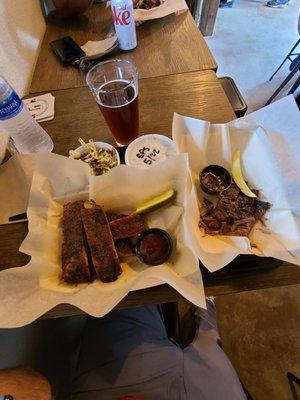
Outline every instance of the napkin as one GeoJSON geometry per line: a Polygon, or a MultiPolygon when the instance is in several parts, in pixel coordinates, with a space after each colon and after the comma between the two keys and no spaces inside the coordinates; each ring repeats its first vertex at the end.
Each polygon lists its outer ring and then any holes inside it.
{"type": "Polygon", "coordinates": [[[10,223],[9,218],[16,215],[26,212],[34,167],[36,159],[34,154],[19,154],[11,157],[7,162],[0,166],[0,225],[10,223]]]}
{"type": "Polygon", "coordinates": [[[244,237],[218,236],[205,235],[202,229],[198,227],[200,217],[198,208],[194,208],[187,216],[191,237],[192,249],[206,267],[213,272],[225,266],[239,254],[254,254],[261,256],[273,257],[296,264],[300,264],[300,178],[298,173],[300,165],[299,161],[300,143],[300,114],[294,100],[291,96],[245,117],[226,124],[212,124],[208,122],[182,116],[175,114],[173,121],[173,139],[180,153],[187,152],[189,156],[190,170],[194,188],[194,194],[197,198],[200,205],[204,197],[203,193],[199,188],[199,172],[206,166],[210,164],[219,164],[230,170],[233,151],[241,149],[244,174],[251,188],[260,189],[260,197],[273,205],[266,215],[265,225],[258,222],[248,238],[244,237]]]}
{"type": "Polygon", "coordinates": [[[52,120],[54,117],[54,108],[55,98],[51,93],[47,93],[42,95],[26,99],[23,99],[23,101],[26,105],[31,115],[36,121],[41,122],[52,120]]]}
{"type": "Polygon", "coordinates": [[[164,283],[168,283],[189,300],[198,306],[205,307],[205,296],[197,258],[190,249],[189,241],[190,237],[185,224],[187,210],[191,204],[190,195],[192,187],[189,178],[187,155],[179,155],[147,170],[136,169],[122,164],[101,177],[90,176],[88,165],[80,161],[71,159],[51,153],[37,154],[28,207],[29,232],[19,250],[30,255],[32,260],[24,267],[0,271],[0,328],[16,327],[28,324],[53,307],[61,303],[73,304],[89,314],[98,317],[105,315],[130,291],[164,283]],[[176,204],[160,209],[146,216],[149,227],[159,227],[168,231],[171,235],[175,244],[175,250],[170,260],[163,265],[152,267],[148,267],[137,260],[133,263],[122,263],[123,272],[115,282],[107,283],[96,281],[90,284],[71,285],[60,282],[62,233],[61,228],[62,205],[71,200],[92,198],[107,209],[120,211],[132,211],[142,202],[171,188],[177,191],[176,204]]]}
{"type": "Polygon", "coordinates": [[[114,35],[112,36],[100,41],[89,41],[82,46],[81,45],[82,50],[86,53],[86,57],[94,57],[98,56],[98,57],[105,53],[114,46],[118,38],[114,35]]]}

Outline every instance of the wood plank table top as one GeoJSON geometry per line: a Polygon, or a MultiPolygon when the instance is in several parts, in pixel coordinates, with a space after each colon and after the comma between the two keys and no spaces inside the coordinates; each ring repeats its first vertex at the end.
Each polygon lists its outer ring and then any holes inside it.
{"type": "MultiPolygon", "coordinates": [[[[171,137],[173,112],[207,120],[213,122],[226,122],[236,118],[233,110],[214,72],[210,71],[202,71],[183,74],[179,74],[139,80],[139,102],[140,124],[140,134],[153,133],[159,133],[171,137]]],[[[87,87],[82,87],[51,92],[56,98],[56,110],[55,119],[46,123],[42,124],[54,140],[54,152],[67,155],[70,149],[78,147],[78,136],[86,140],[92,138],[99,141],[106,141],[114,143],[113,139],[94,98],[87,87]]]]}
{"type": "MultiPolygon", "coordinates": [[[[140,90],[139,100],[141,133],[160,133],[171,137],[173,111],[218,123],[226,122],[235,118],[234,113],[218,80],[213,71],[202,71],[140,80],[139,84],[140,90]]],[[[68,154],[69,149],[75,148],[78,144],[78,137],[88,140],[89,138],[106,141],[114,142],[94,99],[86,87],[53,91],[56,100],[55,111],[55,119],[42,124],[52,138],[55,144],[54,152],[64,155],[68,154]]],[[[203,269],[204,284],[207,295],[220,295],[243,291],[300,283],[300,267],[275,261],[271,263],[266,260],[257,258],[255,262],[244,255],[231,265],[213,274],[203,269]]],[[[18,251],[20,245],[27,233],[27,223],[19,223],[10,225],[0,226],[0,270],[24,265],[29,262],[30,257],[18,251]]],[[[153,288],[131,292],[118,304],[120,308],[162,303],[179,300],[181,296],[172,288],[167,285],[162,285],[153,288]]],[[[83,312],[73,306],[62,304],[45,314],[43,318],[51,318],[79,314],[83,312]]]]}
{"type": "MultiPolygon", "coordinates": [[[[146,22],[137,28],[138,46],[133,52],[124,53],[117,49],[105,58],[119,58],[131,61],[137,66],[140,78],[146,78],[202,70],[217,70],[217,64],[189,11],[177,15],[173,14],[167,17],[146,22]]],[[[92,5],[83,16],[71,19],[47,21],[46,32],[41,47],[36,66],[30,90],[31,93],[84,86],[84,75],[74,66],[64,67],[53,53],[49,45],[51,41],[70,35],[80,46],[90,40],[103,40],[112,27],[112,19],[110,10],[99,4],[92,5]]]]}

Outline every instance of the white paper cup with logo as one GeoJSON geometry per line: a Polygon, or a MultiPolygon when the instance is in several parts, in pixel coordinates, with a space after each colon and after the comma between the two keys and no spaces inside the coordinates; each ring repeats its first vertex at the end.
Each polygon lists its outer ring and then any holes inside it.
{"type": "Polygon", "coordinates": [[[174,143],[169,137],[158,134],[150,134],[141,136],[132,142],[128,147],[125,154],[125,163],[130,166],[142,169],[146,169],[153,166],[157,165],[165,160],[178,154],[174,143]]]}

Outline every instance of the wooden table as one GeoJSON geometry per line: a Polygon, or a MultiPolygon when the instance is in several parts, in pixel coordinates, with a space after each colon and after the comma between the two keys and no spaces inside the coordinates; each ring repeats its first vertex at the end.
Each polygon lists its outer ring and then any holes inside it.
{"type": "MultiPolygon", "coordinates": [[[[233,110],[214,72],[209,71],[185,73],[162,77],[143,79],[139,81],[140,133],[160,133],[171,137],[173,111],[183,114],[216,122],[226,122],[235,118],[233,110]]],[[[100,140],[115,143],[93,97],[87,87],[80,87],[71,89],[52,91],[55,98],[55,119],[41,124],[53,139],[55,153],[67,155],[69,150],[78,147],[78,138],[100,140]]],[[[23,265],[29,261],[29,257],[19,252],[18,249],[27,232],[27,223],[19,223],[4,226],[0,226],[0,270],[23,265]]]]}
{"type": "MultiPolygon", "coordinates": [[[[208,120],[212,122],[226,122],[235,118],[233,110],[214,72],[210,71],[202,71],[139,80],[140,133],[160,133],[171,137],[173,113],[175,112],[208,120]]],[[[43,125],[52,137],[55,145],[54,152],[61,154],[68,154],[68,150],[78,146],[78,136],[86,140],[90,138],[115,143],[93,97],[87,87],[81,87],[52,92],[56,99],[56,110],[55,119],[43,125]]]]}
{"type": "MultiPolygon", "coordinates": [[[[236,117],[218,79],[213,71],[201,71],[184,74],[177,74],[164,77],[141,79],[139,83],[140,134],[151,133],[160,133],[171,137],[173,112],[176,112],[215,122],[226,122],[236,117]]],[[[95,100],[87,87],[80,87],[71,89],[52,91],[55,98],[55,119],[41,124],[53,139],[55,153],[64,155],[68,155],[69,150],[78,147],[78,138],[99,140],[114,143],[113,139],[99,109],[95,100]]],[[[23,265],[29,261],[29,257],[19,252],[18,249],[27,232],[27,223],[19,223],[4,226],[0,226],[0,270],[23,265]]]]}
{"type": "MultiPolygon", "coordinates": [[[[171,136],[171,131],[173,111],[184,114],[216,122],[226,122],[236,117],[213,71],[202,71],[154,78],[142,79],[140,83],[140,124],[142,133],[159,133],[171,136]]],[[[97,106],[87,87],[53,91],[56,101],[56,112],[54,120],[42,124],[51,136],[55,144],[55,152],[66,155],[68,150],[77,146],[77,140],[79,136],[87,140],[91,138],[112,142],[112,138],[97,106]]],[[[249,290],[300,283],[300,267],[275,261],[266,268],[266,260],[257,258],[254,262],[245,256],[235,261],[232,265],[212,274],[203,269],[206,294],[215,296],[249,290]]],[[[20,245],[27,233],[27,223],[19,223],[0,227],[0,270],[23,265],[30,261],[30,257],[18,251],[20,245]]],[[[153,288],[131,292],[121,301],[118,307],[122,308],[169,302],[178,300],[182,297],[172,288],[167,285],[163,285],[153,288]]],[[[44,318],[50,318],[83,313],[73,306],[62,304],[45,314],[44,318]]]]}
{"type": "MultiPolygon", "coordinates": [[[[141,78],[145,78],[202,70],[217,70],[217,65],[189,11],[178,16],[171,15],[164,18],[146,22],[137,28],[138,46],[133,52],[127,53],[117,50],[110,54],[108,58],[119,58],[129,60],[136,64],[141,78]]],[[[51,50],[49,43],[56,39],[69,35],[81,45],[90,40],[99,40],[104,39],[112,26],[111,12],[103,5],[92,5],[85,15],[77,18],[68,20],[51,20],[47,22],[46,32],[41,46],[30,90],[30,93],[77,87],[85,85],[83,76],[75,66],[63,67],[51,50]]]]}

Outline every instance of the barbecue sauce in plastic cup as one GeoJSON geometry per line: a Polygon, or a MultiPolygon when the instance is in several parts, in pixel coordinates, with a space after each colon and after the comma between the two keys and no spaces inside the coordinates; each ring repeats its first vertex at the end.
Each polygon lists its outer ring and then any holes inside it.
{"type": "Polygon", "coordinates": [[[173,243],[171,238],[167,232],[163,230],[156,228],[145,230],[139,237],[136,246],[135,250],[138,257],[143,263],[154,266],[162,264],[167,261],[170,257],[172,253],[173,247],[173,243]]]}

